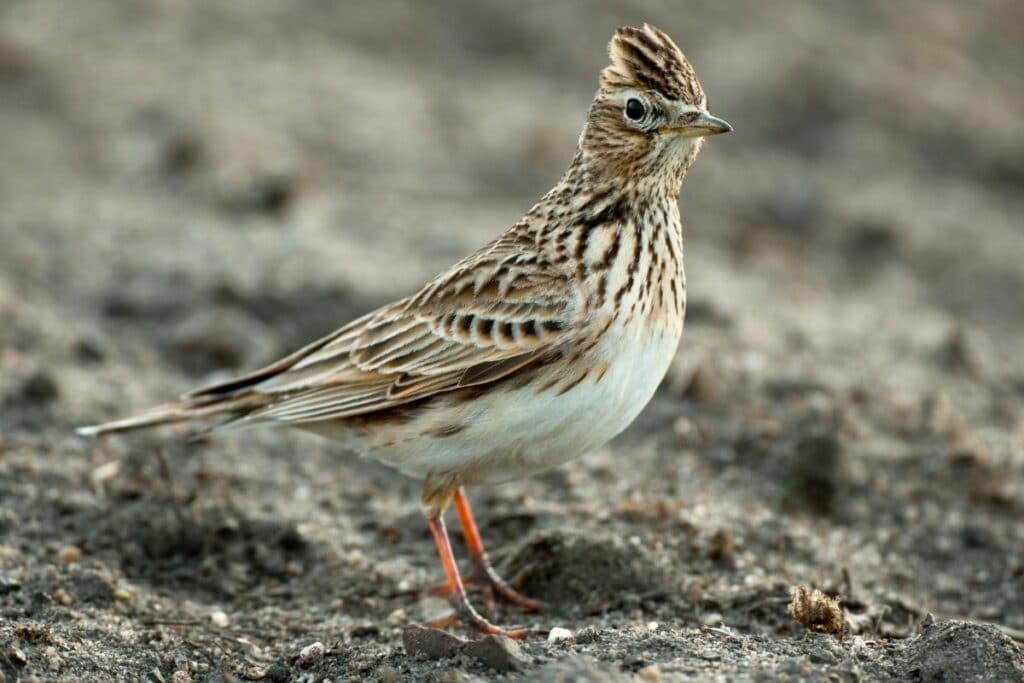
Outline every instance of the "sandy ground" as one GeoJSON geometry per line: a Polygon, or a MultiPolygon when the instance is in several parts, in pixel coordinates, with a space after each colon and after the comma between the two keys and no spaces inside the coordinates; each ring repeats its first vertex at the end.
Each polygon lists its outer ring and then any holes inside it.
{"type": "Polygon", "coordinates": [[[380,2],[80,2],[6,0],[0,17],[0,680],[611,680],[1024,680],[1024,241],[1024,49],[1018,35],[1024,12],[1018,2],[618,3],[380,2]],[[311,436],[268,429],[189,441],[172,428],[97,441],[76,437],[72,428],[160,403],[199,383],[263,363],[418,284],[509,226],[555,181],[570,158],[614,26],[649,20],[673,34],[699,70],[713,110],[737,129],[710,142],[682,192],[691,308],[677,361],[655,399],[631,429],[603,449],[542,477],[471,493],[492,552],[506,573],[533,566],[523,590],[546,601],[542,616],[504,609],[497,620],[569,629],[570,637],[511,646],[402,630],[444,608],[416,590],[441,579],[434,550],[418,511],[418,485],[311,436]],[[785,612],[792,586],[816,587],[840,600],[847,625],[842,635],[812,633],[785,612]]]}

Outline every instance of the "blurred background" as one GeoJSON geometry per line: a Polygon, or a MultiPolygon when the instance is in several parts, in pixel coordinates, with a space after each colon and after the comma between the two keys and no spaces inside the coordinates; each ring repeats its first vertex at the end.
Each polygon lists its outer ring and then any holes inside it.
{"type": "MultiPolygon", "coordinates": [[[[166,400],[204,381],[266,362],[423,282],[511,225],[556,181],[570,160],[615,27],[650,21],[674,37],[701,77],[712,110],[736,130],[709,142],[681,192],[690,305],[680,354],[661,391],[635,427],[604,450],[550,475],[477,494],[493,545],[549,569],[531,588],[568,620],[593,625],[606,656],[619,667],[644,641],[601,641],[607,623],[662,621],[682,629],[721,620],[743,633],[795,633],[783,610],[788,585],[813,584],[842,595],[857,634],[899,638],[918,633],[926,612],[990,622],[1019,638],[1024,631],[1024,204],[1024,6],[1017,2],[574,2],[154,2],[3,0],[0,13],[0,497],[7,539],[0,567],[24,588],[0,596],[10,614],[26,609],[30,587],[69,594],[73,605],[51,604],[33,618],[58,625],[58,611],[94,605],[80,615],[93,635],[54,625],[81,647],[76,660],[176,669],[103,634],[113,618],[149,634],[143,615],[161,609],[204,622],[215,608],[269,637],[260,653],[212,649],[208,635],[168,635],[168,650],[212,667],[233,655],[265,670],[314,635],[345,633],[364,660],[325,660],[335,674],[371,670],[377,654],[401,669],[392,623],[377,640],[357,630],[408,607],[407,585],[435,579],[433,551],[417,517],[417,486],[302,434],[262,432],[175,445],[174,433],[89,441],[71,435],[73,425],[110,419],[166,400]],[[598,557],[614,556],[619,538],[642,538],[650,550],[621,561],[669,568],[667,608],[634,601],[580,608],[604,589],[592,571],[551,550],[563,524],[585,530],[598,557]],[[130,605],[74,597],[74,586],[85,580],[133,590],[130,605]],[[83,554],[71,564],[58,559],[70,547],[83,554]]],[[[43,656],[44,647],[22,645],[35,671],[64,671],[43,656]]]]}

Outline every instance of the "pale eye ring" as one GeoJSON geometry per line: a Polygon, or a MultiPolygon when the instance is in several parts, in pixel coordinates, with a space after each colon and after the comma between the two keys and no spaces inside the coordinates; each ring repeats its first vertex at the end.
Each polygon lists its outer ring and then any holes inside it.
{"type": "Polygon", "coordinates": [[[647,113],[647,108],[643,101],[636,97],[630,97],[626,102],[624,110],[625,117],[634,122],[638,122],[643,120],[647,113]]]}

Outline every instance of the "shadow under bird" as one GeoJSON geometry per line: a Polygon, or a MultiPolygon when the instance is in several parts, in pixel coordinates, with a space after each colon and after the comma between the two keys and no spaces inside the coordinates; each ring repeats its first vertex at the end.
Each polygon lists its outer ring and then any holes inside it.
{"type": "Polygon", "coordinates": [[[667,34],[652,26],[619,28],[609,44],[611,64],[604,68],[572,162],[562,178],[520,221],[491,243],[451,267],[414,294],[372,312],[260,370],[185,394],[181,399],[133,417],[78,430],[93,435],[190,420],[217,420],[217,428],[264,424],[297,427],[337,439],[351,449],[423,480],[422,507],[442,561],[453,613],[432,623],[440,627],[461,620],[480,632],[522,638],[534,629],[505,629],[489,622],[470,605],[448,538],[442,513],[454,502],[474,571],[468,579],[482,583],[489,595],[534,610],[541,605],[519,593],[494,572],[474,521],[463,487],[504,482],[559,465],[607,442],[630,424],[653,395],[675,355],[683,327],[686,293],[678,196],[685,176],[702,148],[705,137],[730,131],[729,124],[709,113],[704,92],[690,63],[667,34]]]}

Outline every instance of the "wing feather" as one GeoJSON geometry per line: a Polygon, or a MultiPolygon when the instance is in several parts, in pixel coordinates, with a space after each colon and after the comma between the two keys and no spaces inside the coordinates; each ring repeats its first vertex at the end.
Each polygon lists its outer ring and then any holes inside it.
{"type": "Polygon", "coordinates": [[[243,422],[268,420],[297,423],[346,418],[376,412],[452,390],[497,381],[553,353],[581,328],[575,291],[569,274],[560,273],[526,248],[534,243],[505,236],[425,286],[420,292],[367,315],[272,366],[235,381],[218,385],[232,392],[246,391],[260,396],[262,405],[241,418],[243,422]]]}

